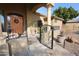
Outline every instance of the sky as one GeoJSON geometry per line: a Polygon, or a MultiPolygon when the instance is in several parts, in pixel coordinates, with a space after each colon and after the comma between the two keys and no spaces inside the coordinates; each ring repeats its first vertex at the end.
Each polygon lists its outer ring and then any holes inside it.
{"type": "MultiPolygon", "coordinates": [[[[75,10],[79,11],[79,6],[78,8],[79,4],[79,3],[55,3],[53,8],[52,6],[52,14],[54,10],[61,6],[62,7],[70,8],[68,7],[72,6],[75,10]]],[[[47,9],[44,7],[42,7],[38,9],[37,12],[38,12],[44,15],[47,15],[47,9]]]]}

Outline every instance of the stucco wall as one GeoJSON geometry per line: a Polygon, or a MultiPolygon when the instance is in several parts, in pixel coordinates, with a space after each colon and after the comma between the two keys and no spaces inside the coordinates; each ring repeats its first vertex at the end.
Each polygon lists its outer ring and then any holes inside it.
{"type": "Polygon", "coordinates": [[[66,23],[64,26],[64,32],[69,33],[67,32],[72,32],[79,31],[79,23],[66,23]]]}

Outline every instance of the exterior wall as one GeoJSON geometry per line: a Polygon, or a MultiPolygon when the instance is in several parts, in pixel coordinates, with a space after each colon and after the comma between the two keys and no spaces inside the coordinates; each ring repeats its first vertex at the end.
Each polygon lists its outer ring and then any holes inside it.
{"type": "Polygon", "coordinates": [[[39,18],[41,17],[36,15],[29,9],[31,8],[27,8],[27,29],[28,35],[35,35],[33,34],[37,33],[38,30],[37,23],[38,20],[42,20],[39,18]]]}
{"type": "Polygon", "coordinates": [[[52,26],[56,27],[54,26],[60,27],[58,29],[54,29],[54,36],[55,38],[61,33],[63,25],[62,21],[54,18],[52,21],[52,26]]]}
{"type": "Polygon", "coordinates": [[[79,23],[66,23],[64,27],[64,32],[67,33],[72,32],[79,31],[79,23]]]}

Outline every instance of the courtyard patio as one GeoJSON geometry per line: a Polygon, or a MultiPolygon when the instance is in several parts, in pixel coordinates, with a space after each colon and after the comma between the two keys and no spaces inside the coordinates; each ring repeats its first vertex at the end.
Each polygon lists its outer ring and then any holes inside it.
{"type": "MultiPolygon", "coordinates": [[[[54,41],[53,45],[54,43],[53,48],[54,49],[51,49],[47,47],[40,43],[38,39],[34,36],[30,35],[28,38],[28,40],[26,36],[21,37],[17,39],[12,39],[7,42],[12,46],[11,47],[11,51],[10,51],[12,54],[12,56],[75,56],[75,54],[71,53],[70,52],[59,45],[54,41]]],[[[7,43],[6,44],[6,39],[3,39],[5,40],[1,42],[5,42],[4,43],[0,45],[0,55],[3,56],[9,56],[9,50],[10,46],[9,48],[7,43]]]]}

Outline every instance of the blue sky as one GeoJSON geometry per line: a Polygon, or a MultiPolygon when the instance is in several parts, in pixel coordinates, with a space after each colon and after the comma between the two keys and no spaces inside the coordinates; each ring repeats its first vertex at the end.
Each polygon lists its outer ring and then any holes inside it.
{"type": "MultiPolygon", "coordinates": [[[[54,10],[61,6],[62,7],[70,8],[68,7],[72,6],[75,10],[78,10],[79,12],[79,6],[78,8],[79,4],[79,3],[55,3],[53,8],[52,6],[52,14],[54,10]]],[[[36,11],[39,12],[42,14],[47,15],[47,9],[43,7],[41,8],[40,8],[36,11]]]]}

